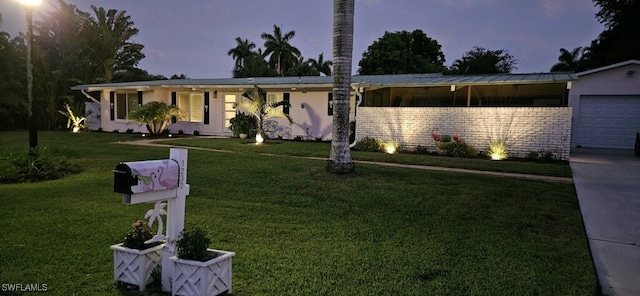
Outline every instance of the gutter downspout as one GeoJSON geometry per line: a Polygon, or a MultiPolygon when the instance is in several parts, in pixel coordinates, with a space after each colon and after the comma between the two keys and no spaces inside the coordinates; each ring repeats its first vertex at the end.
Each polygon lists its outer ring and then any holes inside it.
{"type": "MultiPolygon", "coordinates": [[[[356,101],[354,107],[354,113],[357,119],[357,108],[362,102],[362,87],[352,86],[353,89],[355,94],[355,99],[356,101]]],[[[354,142],[348,145],[351,150],[357,143],[358,142],[354,140],[354,142]]]]}
{"type": "Polygon", "coordinates": [[[100,104],[100,101],[96,99],[90,95],[83,89],[80,90],[83,95],[84,95],[89,99],[98,104],[100,104]]]}

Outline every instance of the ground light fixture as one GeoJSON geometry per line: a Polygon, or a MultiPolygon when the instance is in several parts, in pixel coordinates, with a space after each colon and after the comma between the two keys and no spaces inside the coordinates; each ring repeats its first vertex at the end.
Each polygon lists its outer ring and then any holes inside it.
{"type": "Polygon", "coordinates": [[[397,151],[398,144],[392,141],[384,144],[384,149],[385,153],[390,154],[395,154],[397,151]]]}

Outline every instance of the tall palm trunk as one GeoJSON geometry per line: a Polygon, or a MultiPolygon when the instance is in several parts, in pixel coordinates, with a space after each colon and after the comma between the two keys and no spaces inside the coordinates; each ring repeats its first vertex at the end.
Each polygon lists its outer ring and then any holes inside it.
{"type": "Polygon", "coordinates": [[[333,64],[334,68],[333,83],[333,132],[330,157],[326,166],[327,171],[334,173],[341,174],[349,173],[355,171],[355,166],[351,158],[349,144],[349,115],[351,80],[351,71],[353,44],[354,4],[355,0],[334,0],[333,41],[333,64]]]}

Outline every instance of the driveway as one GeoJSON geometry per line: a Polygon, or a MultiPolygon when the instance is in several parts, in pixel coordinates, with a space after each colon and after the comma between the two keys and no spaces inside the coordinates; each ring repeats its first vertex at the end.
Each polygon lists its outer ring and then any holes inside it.
{"type": "Polygon", "coordinates": [[[628,150],[622,151],[583,150],[571,154],[570,163],[573,173],[574,182],[597,275],[604,295],[640,295],[640,158],[633,156],[633,151],[628,150]]]}

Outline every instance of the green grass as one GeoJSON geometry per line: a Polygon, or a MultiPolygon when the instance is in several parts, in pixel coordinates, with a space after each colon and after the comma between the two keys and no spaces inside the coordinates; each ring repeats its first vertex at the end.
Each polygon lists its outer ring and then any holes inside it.
{"type": "MultiPolygon", "coordinates": [[[[568,162],[543,163],[511,160],[493,161],[486,159],[473,159],[419,154],[405,153],[391,155],[383,153],[352,151],[351,155],[354,160],[433,166],[513,173],[541,175],[561,177],[571,177],[572,173],[568,162]]],[[[197,147],[220,150],[243,152],[277,154],[310,157],[329,157],[330,143],[320,142],[305,142],[275,141],[267,145],[254,145],[252,140],[205,138],[192,138],[175,140],[157,141],[160,143],[181,146],[197,147]]]]}
{"type": "MultiPolygon", "coordinates": [[[[192,192],[187,199],[186,222],[207,227],[213,239],[212,247],[235,252],[233,271],[233,295],[596,295],[596,281],[574,189],[570,184],[539,182],[477,175],[427,171],[359,164],[354,175],[338,176],[325,173],[323,160],[266,156],[255,153],[225,153],[189,150],[189,182],[192,192]]],[[[39,145],[53,147],[62,154],[78,162],[84,169],[81,173],[58,180],[27,184],[0,184],[0,283],[47,284],[50,295],[117,295],[118,291],[113,283],[113,260],[109,245],[118,243],[135,220],[142,218],[151,205],[123,205],[118,194],[113,193],[113,168],[121,161],[168,158],[168,148],[131,146],[110,143],[131,139],[135,136],[94,133],[80,134],[41,132],[39,145]]],[[[27,146],[26,133],[0,132],[0,147],[27,146]]]]}

